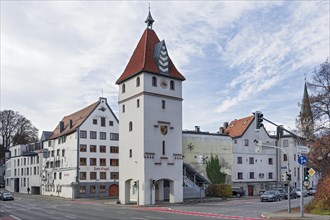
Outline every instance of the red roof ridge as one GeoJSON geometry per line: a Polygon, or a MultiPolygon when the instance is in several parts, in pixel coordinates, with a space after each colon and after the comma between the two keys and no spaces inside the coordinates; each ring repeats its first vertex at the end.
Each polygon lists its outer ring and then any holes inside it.
{"type": "Polygon", "coordinates": [[[243,118],[237,119],[236,119],[231,122],[230,123],[226,129],[225,132],[228,133],[229,136],[234,137],[239,137],[243,135],[252,122],[254,118],[254,115],[246,117],[243,118]]]}

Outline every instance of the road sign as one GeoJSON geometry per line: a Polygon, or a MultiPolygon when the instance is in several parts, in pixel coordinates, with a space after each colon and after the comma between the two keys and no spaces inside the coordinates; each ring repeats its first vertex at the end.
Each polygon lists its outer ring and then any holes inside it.
{"type": "Polygon", "coordinates": [[[308,187],[310,185],[310,181],[303,181],[303,185],[306,187],[308,187]]]}
{"type": "Polygon", "coordinates": [[[315,170],[312,168],[311,167],[308,171],[309,175],[312,176],[315,174],[315,170]]]}
{"type": "Polygon", "coordinates": [[[299,156],[298,161],[299,164],[304,166],[305,164],[306,166],[307,161],[308,161],[306,156],[299,156]]]}
{"type": "Polygon", "coordinates": [[[304,154],[308,154],[310,151],[310,149],[306,146],[298,146],[298,153],[304,154]]]}

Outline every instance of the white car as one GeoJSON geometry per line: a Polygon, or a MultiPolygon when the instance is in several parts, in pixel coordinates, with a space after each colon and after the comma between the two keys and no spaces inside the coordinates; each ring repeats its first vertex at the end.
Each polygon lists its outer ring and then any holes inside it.
{"type": "Polygon", "coordinates": [[[297,188],[296,191],[298,198],[299,196],[300,198],[303,193],[303,197],[307,197],[308,193],[306,189],[303,189],[302,192],[300,188],[297,188]]]}

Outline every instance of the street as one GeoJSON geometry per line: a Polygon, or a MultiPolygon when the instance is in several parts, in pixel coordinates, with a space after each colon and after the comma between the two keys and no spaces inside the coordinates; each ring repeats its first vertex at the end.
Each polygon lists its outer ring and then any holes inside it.
{"type": "MultiPolygon", "coordinates": [[[[77,199],[73,200],[56,197],[52,197],[36,195],[17,194],[16,192],[14,201],[0,201],[0,220],[24,220],[49,219],[53,220],[58,219],[84,219],[88,220],[93,219],[168,219],[210,219],[214,218],[221,219],[242,219],[249,220],[260,219],[261,213],[287,209],[287,200],[283,200],[279,202],[265,202],[261,203],[258,197],[237,199],[231,198],[226,201],[222,201],[205,203],[183,204],[173,204],[163,203],[152,206],[120,205],[116,205],[114,200],[77,199]]],[[[292,200],[292,207],[299,207],[299,198],[292,200]]],[[[305,202],[306,204],[312,197],[306,197],[305,202]]]]}

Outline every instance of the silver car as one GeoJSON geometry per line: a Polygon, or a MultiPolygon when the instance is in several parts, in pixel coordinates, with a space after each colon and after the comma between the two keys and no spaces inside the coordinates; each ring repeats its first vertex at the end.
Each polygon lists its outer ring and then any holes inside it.
{"type": "Polygon", "coordinates": [[[303,189],[302,192],[300,188],[297,188],[296,191],[298,197],[302,197],[300,196],[307,197],[308,195],[308,193],[306,189],[303,189]]]}

